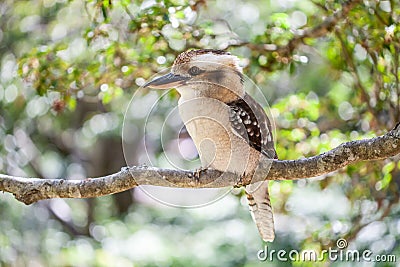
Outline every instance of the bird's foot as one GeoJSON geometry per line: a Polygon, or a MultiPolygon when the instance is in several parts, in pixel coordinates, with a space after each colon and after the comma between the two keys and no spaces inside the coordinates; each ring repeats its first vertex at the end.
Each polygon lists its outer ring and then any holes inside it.
{"type": "Polygon", "coordinates": [[[196,169],[193,171],[193,175],[196,180],[196,182],[199,182],[200,180],[200,176],[201,172],[208,170],[208,168],[203,167],[199,167],[201,168],[196,169]]]}
{"type": "Polygon", "coordinates": [[[120,168],[122,169],[120,171],[122,172],[129,171],[130,167],[128,166],[124,166],[120,168]]]}
{"type": "Polygon", "coordinates": [[[251,183],[251,179],[252,177],[245,173],[241,175],[239,175],[239,178],[237,182],[234,186],[234,188],[237,188],[249,185],[251,183]]]}
{"type": "Polygon", "coordinates": [[[240,175],[240,176],[237,182],[233,187],[235,188],[239,188],[243,186],[244,179],[243,175],[240,175]]]}

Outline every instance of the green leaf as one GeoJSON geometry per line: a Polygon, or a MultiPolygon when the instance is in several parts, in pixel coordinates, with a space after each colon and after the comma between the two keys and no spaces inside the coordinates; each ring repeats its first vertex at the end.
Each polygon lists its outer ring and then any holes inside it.
{"type": "Polygon", "coordinates": [[[284,13],[273,13],[270,18],[275,25],[284,29],[289,29],[290,27],[289,17],[288,14],[284,13]]]}
{"type": "Polygon", "coordinates": [[[69,97],[68,101],[67,102],[67,106],[69,110],[73,111],[75,110],[77,105],[77,101],[76,98],[72,97],[69,97]]]}

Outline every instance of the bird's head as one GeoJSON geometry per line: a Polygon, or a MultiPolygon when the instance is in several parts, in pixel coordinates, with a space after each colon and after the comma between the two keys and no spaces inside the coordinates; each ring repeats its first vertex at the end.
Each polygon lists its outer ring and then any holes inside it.
{"type": "Polygon", "coordinates": [[[227,101],[231,98],[233,99],[244,94],[243,83],[242,70],[238,63],[238,58],[227,52],[219,50],[204,49],[202,50],[191,50],[180,54],[175,60],[170,73],[155,79],[145,84],[144,87],[148,87],[158,89],[176,88],[182,97],[189,97],[200,96],[216,98],[226,97],[227,101]]]}

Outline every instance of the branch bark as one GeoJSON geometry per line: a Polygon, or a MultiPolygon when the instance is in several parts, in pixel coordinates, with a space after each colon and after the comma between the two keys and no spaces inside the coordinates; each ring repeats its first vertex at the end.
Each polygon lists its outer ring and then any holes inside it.
{"type": "Polygon", "coordinates": [[[140,185],[147,185],[188,188],[217,188],[231,186],[241,186],[263,180],[290,180],[314,177],[329,173],[356,162],[384,159],[395,156],[400,153],[400,123],[395,128],[381,136],[369,139],[347,142],[325,153],[313,157],[295,160],[281,160],[261,159],[257,172],[251,181],[243,181],[236,174],[208,169],[199,171],[185,171],[173,170],[144,166],[127,167],[116,173],[107,176],[82,180],[24,178],[0,174],[0,191],[12,193],[16,199],[26,204],[31,204],[40,200],[54,198],[84,198],[97,197],[124,191],[140,185]]]}

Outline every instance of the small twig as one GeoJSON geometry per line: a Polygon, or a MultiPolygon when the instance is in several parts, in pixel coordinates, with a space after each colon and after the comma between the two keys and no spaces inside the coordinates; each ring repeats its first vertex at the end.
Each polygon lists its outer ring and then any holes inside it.
{"type": "Polygon", "coordinates": [[[302,33],[297,35],[289,41],[287,45],[282,46],[278,46],[273,44],[266,44],[258,45],[247,42],[240,42],[229,45],[231,47],[242,46],[246,46],[253,50],[263,52],[277,52],[282,56],[287,56],[291,54],[299,45],[303,43],[304,39],[311,38],[318,38],[324,36],[330,32],[341,20],[347,17],[347,15],[353,7],[362,2],[361,0],[351,0],[343,4],[342,9],[336,12],[331,16],[327,17],[322,23],[313,28],[309,29],[305,29],[302,33]]]}
{"type": "Polygon", "coordinates": [[[123,6],[123,7],[125,11],[133,22],[135,19],[135,17],[129,9],[128,6],[127,7],[124,3],[123,6]]]}
{"type": "Polygon", "coordinates": [[[395,45],[394,62],[394,67],[392,71],[393,74],[395,78],[396,89],[397,97],[397,101],[396,105],[397,107],[395,110],[395,115],[397,120],[400,116],[400,90],[399,71],[399,56],[400,58],[399,51],[400,49],[398,45],[395,45]]]}
{"type": "Polygon", "coordinates": [[[368,110],[372,113],[370,114],[375,114],[375,112],[371,105],[370,100],[369,102],[370,98],[366,89],[362,83],[362,82],[352,55],[343,39],[338,30],[334,31],[334,32],[341,44],[343,53],[344,56],[348,65],[350,72],[354,78],[356,90],[358,88],[361,95],[361,98],[364,103],[366,103],[368,110]]]}

